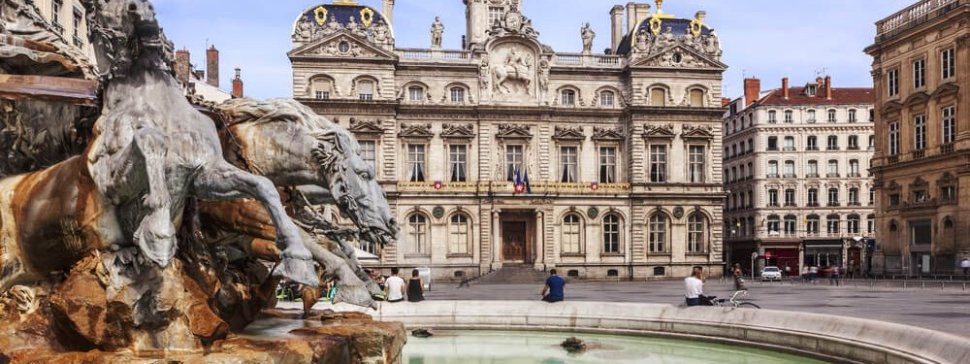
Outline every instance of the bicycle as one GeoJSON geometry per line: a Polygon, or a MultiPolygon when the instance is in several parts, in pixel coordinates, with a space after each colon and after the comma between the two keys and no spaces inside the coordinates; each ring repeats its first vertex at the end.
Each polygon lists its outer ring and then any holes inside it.
{"type": "Polygon", "coordinates": [[[728,307],[732,306],[736,308],[751,308],[760,309],[761,307],[754,303],[741,300],[741,298],[748,296],[748,290],[738,290],[732,294],[731,298],[727,299],[722,298],[718,299],[714,296],[708,296],[706,297],[710,305],[720,307],[728,307]]]}

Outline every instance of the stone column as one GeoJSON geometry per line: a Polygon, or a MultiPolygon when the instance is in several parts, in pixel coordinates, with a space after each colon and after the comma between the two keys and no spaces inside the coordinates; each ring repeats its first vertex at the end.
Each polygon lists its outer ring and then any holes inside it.
{"type": "Polygon", "coordinates": [[[535,236],[536,242],[536,254],[535,269],[539,270],[540,269],[545,270],[545,256],[546,252],[544,234],[544,212],[536,210],[535,214],[536,218],[536,232],[535,236]]]}
{"type": "Polygon", "coordinates": [[[500,217],[501,209],[494,209],[492,212],[492,262],[492,270],[500,269],[502,265],[501,260],[502,253],[501,250],[502,245],[501,236],[501,221],[500,217]]]}

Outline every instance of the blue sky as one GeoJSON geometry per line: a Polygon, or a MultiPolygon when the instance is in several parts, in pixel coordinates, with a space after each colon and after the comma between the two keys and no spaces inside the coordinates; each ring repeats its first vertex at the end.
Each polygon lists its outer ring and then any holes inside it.
{"type": "MultiPolygon", "coordinates": [[[[707,24],[718,32],[724,52],[723,61],[730,66],[724,77],[724,96],[734,98],[740,94],[743,75],[760,77],[764,88],[779,87],[781,77],[789,76],[795,85],[814,80],[817,72],[825,70],[832,77],[835,87],[871,86],[870,68],[871,58],[861,50],[873,42],[875,22],[917,1],[910,0],[668,0],[664,4],[664,12],[690,19],[697,10],[707,10],[707,24]]],[[[291,66],[285,54],[290,48],[290,32],[294,20],[304,9],[331,1],[277,0],[153,0],[166,33],[179,49],[186,46],[192,53],[193,64],[203,67],[205,44],[214,44],[221,52],[221,87],[228,89],[233,67],[241,66],[247,96],[262,98],[291,96],[291,66]]],[[[625,5],[627,1],[603,0],[523,0],[523,13],[532,19],[541,41],[559,52],[577,52],[581,49],[580,26],[589,21],[597,34],[593,49],[601,51],[610,45],[610,9],[615,4],[625,5]]],[[[397,47],[425,48],[430,46],[429,28],[435,16],[440,16],[445,26],[444,47],[458,49],[465,29],[463,0],[397,0],[394,18],[397,47]]],[[[363,4],[381,9],[381,0],[358,0],[363,4]]]]}

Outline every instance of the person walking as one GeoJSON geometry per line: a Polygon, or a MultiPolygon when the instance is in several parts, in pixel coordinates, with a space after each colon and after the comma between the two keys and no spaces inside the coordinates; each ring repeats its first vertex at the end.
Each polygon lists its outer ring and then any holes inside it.
{"type": "Polygon", "coordinates": [[[737,291],[748,290],[744,284],[743,275],[743,271],[739,263],[735,263],[732,270],[732,273],[734,277],[735,289],[737,291]]]}
{"type": "Polygon", "coordinates": [[[966,257],[961,261],[960,265],[963,271],[965,279],[970,279],[970,257],[966,257]]]}
{"type": "Polygon", "coordinates": [[[408,282],[407,291],[407,300],[410,302],[419,302],[424,300],[423,293],[423,283],[419,275],[419,271],[417,269],[413,269],[411,273],[411,277],[408,282]]]}
{"type": "Polygon", "coordinates": [[[841,267],[837,265],[835,265],[831,267],[830,278],[830,285],[840,286],[841,267]]]}
{"type": "Polygon", "coordinates": [[[811,283],[815,284],[818,277],[818,274],[819,270],[817,266],[813,265],[809,267],[809,279],[811,283]]]}
{"type": "Polygon", "coordinates": [[[404,280],[398,276],[400,268],[394,267],[391,270],[391,276],[385,280],[385,294],[388,302],[394,303],[395,302],[400,302],[404,300],[405,290],[406,286],[404,280]]]}
{"type": "Polygon", "coordinates": [[[703,268],[699,266],[694,266],[692,270],[692,275],[686,278],[685,279],[685,287],[686,291],[685,296],[687,306],[697,306],[702,304],[703,292],[703,268]]]}
{"type": "Polygon", "coordinates": [[[549,302],[558,302],[564,300],[564,292],[565,280],[561,277],[557,275],[556,269],[550,269],[550,276],[546,279],[544,287],[539,295],[542,296],[542,301],[549,302]]]}

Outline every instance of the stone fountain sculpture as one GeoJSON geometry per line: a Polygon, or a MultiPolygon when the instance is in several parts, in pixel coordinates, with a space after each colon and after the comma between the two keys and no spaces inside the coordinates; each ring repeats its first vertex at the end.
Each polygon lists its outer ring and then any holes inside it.
{"type": "MultiPolygon", "coordinates": [[[[303,340],[259,344],[231,335],[253,321],[261,310],[275,304],[274,288],[281,277],[313,287],[319,284],[318,269],[324,279],[336,279],[342,290],[340,300],[359,305],[372,305],[377,288],[358,266],[347,236],[387,243],[399,233],[381,189],[357,153],[358,146],[348,132],[291,100],[264,102],[238,100],[217,107],[225,123],[214,122],[188,102],[167,66],[172,61],[150,3],[144,0],[84,0],[97,63],[100,109],[85,151],[44,169],[0,180],[0,361],[57,361],[78,362],[124,360],[143,356],[191,358],[203,355],[212,363],[240,356],[260,363],[280,360],[348,362],[343,353],[326,360],[328,351],[343,352],[332,335],[348,338],[364,331],[381,338],[383,358],[393,358],[403,342],[403,326],[356,320],[353,330],[303,330],[303,340]],[[306,206],[311,203],[335,203],[361,230],[343,232],[306,206]],[[299,225],[286,212],[290,205],[299,225]]],[[[3,17],[10,15],[9,9],[31,4],[30,0],[2,0],[3,17]]],[[[52,48],[37,47],[10,56],[22,60],[52,48]]],[[[66,70],[71,62],[53,62],[66,70]]]]}

